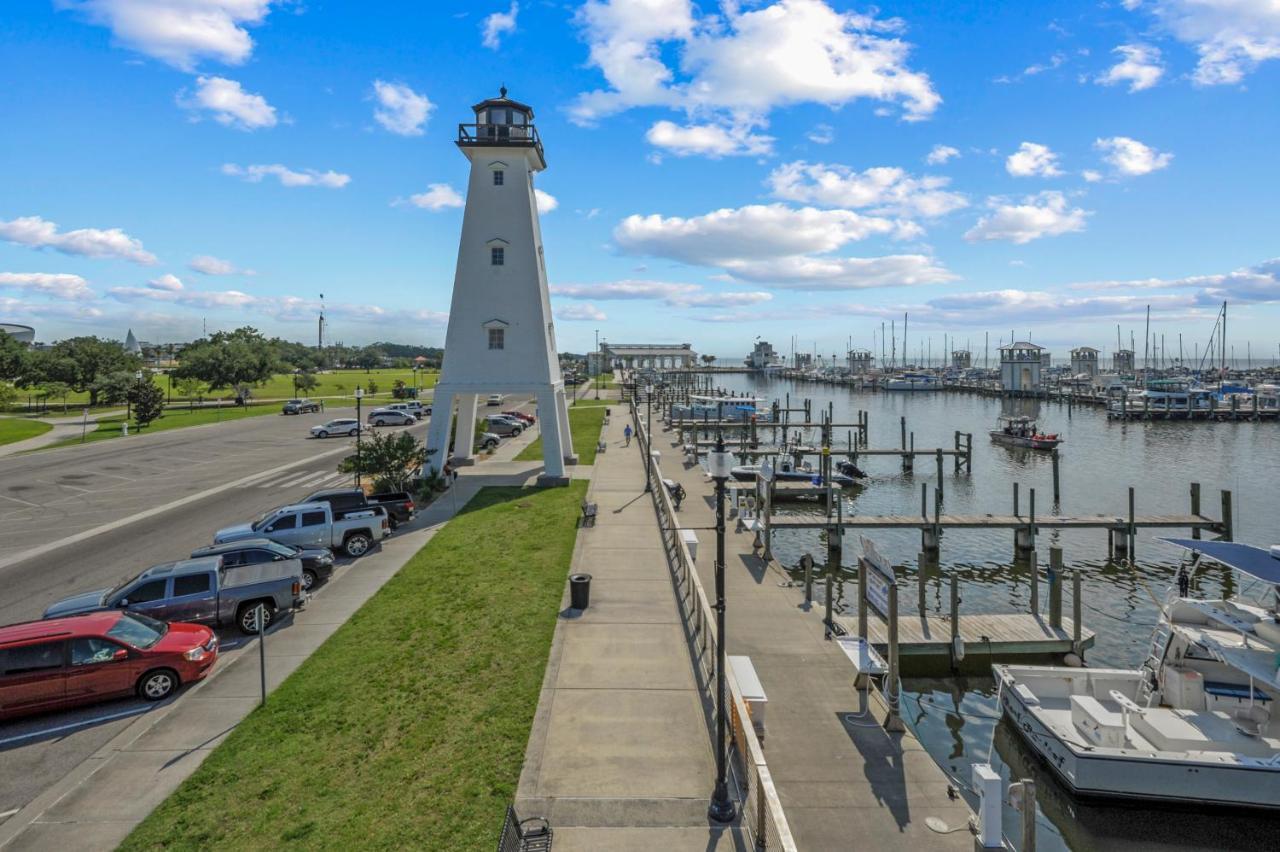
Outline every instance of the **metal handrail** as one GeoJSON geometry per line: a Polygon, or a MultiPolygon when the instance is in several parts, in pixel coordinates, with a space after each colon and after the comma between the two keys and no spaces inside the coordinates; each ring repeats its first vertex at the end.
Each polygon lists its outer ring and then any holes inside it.
{"type": "MultiPolygon", "coordinates": [[[[798,851],[759,741],[749,717],[746,703],[732,670],[725,671],[731,703],[732,730],[731,751],[735,767],[745,788],[742,825],[753,835],[758,849],[774,848],[789,852],[798,851]]],[[[693,609],[687,613],[694,639],[699,643],[699,665],[703,667],[704,683],[710,684],[714,670],[705,668],[707,661],[716,659],[715,613],[694,566],[694,561],[680,534],[681,528],[669,495],[663,486],[659,463],[650,460],[651,441],[633,398],[629,403],[637,441],[647,464],[652,464],[655,483],[652,494],[665,544],[674,554],[680,574],[676,579],[691,588],[693,609]]],[[[713,689],[707,694],[713,706],[717,700],[713,689]]],[[[682,609],[686,596],[680,595],[682,609]]]]}
{"type": "Polygon", "coordinates": [[[531,124],[522,125],[514,124],[474,124],[458,123],[458,142],[464,144],[488,144],[492,143],[513,144],[529,144],[541,147],[541,141],[535,126],[531,124]]]}

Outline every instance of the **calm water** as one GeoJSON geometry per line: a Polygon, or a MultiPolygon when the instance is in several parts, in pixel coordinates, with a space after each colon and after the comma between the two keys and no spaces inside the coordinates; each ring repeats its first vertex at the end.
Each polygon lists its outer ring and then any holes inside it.
{"type": "MultiPolygon", "coordinates": [[[[1055,403],[1001,400],[958,393],[862,393],[838,387],[732,374],[719,378],[718,386],[768,399],[813,399],[815,415],[832,403],[836,422],[854,422],[859,409],[870,412],[869,447],[899,447],[901,416],[919,448],[952,447],[954,431],[973,432],[973,472],[953,475],[951,459],[944,459],[944,514],[1011,514],[1013,482],[1019,483],[1024,513],[1030,488],[1036,491],[1037,513],[1127,515],[1128,487],[1135,487],[1137,515],[1189,514],[1191,481],[1201,482],[1202,514],[1219,517],[1221,489],[1233,492],[1235,539],[1263,546],[1280,542],[1280,423],[1125,423],[1109,421],[1099,408],[1068,409],[1055,403]],[[994,445],[987,436],[1003,406],[1022,405],[1016,412],[1040,417],[1042,431],[1060,433],[1060,505],[1053,506],[1050,455],[994,445]]],[[[908,680],[903,710],[922,741],[943,767],[967,786],[971,763],[990,761],[1007,777],[1035,776],[1040,790],[1040,847],[1081,849],[1138,848],[1276,848],[1280,819],[1080,806],[1039,767],[1015,735],[999,719],[991,678],[908,680]]],[[[1133,667],[1142,661],[1157,611],[1152,595],[1162,597],[1179,564],[1179,550],[1153,540],[1153,535],[1183,535],[1185,530],[1138,532],[1136,568],[1107,562],[1105,530],[1069,532],[1043,530],[1036,541],[1043,565],[1053,544],[1062,547],[1067,566],[1083,569],[1084,623],[1098,634],[1089,665],[1133,667]]],[[[1012,530],[946,531],[941,541],[941,570],[928,573],[922,602],[918,592],[919,531],[874,531],[871,536],[884,556],[902,567],[903,609],[946,612],[950,596],[942,577],[955,573],[961,580],[962,613],[1028,611],[1028,571],[1015,565],[1012,530]]],[[[864,515],[919,514],[921,483],[929,484],[931,512],[936,468],[933,458],[918,458],[914,474],[904,474],[895,456],[859,460],[869,477],[845,504],[845,511],[864,515]]],[[[807,551],[821,564],[827,551],[817,531],[789,531],[776,534],[774,553],[784,565],[795,565],[807,551]]],[[[847,611],[856,607],[856,537],[848,537],[834,606],[847,611]]],[[[1210,596],[1240,592],[1240,579],[1216,568],[1199,574],[1199,591],[1210,596]]],[[[1010,819],[1005,830],[1016,838],[1016,826],[1010,819]]],[[[1043,607],[1048,594],[1042,582],[1040,594],[1043,607]]],[[[1063,607],[1070,614],[1069,589],[1063,607]]]]}

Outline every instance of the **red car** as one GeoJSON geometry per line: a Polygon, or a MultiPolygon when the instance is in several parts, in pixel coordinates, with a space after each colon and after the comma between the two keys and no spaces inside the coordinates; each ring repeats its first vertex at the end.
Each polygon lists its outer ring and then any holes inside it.
{"type": "Polygon", "coordinates": [[[0,627],[0,720],[133,695],[156,702],[169,696],[182,684],[198,681],[208,675],[218,656],[218,639],[212,630],[202,625],[161,622],[137,613],[113,611],[24,623],[0,627]]]}
{"type": "Polygon", "coordinates": [[[510,411],[501,412],[503,415],[515,418],[529,425],[532,425],[536,419],[533,415],[517,410],[512,410],[510,411]]]}

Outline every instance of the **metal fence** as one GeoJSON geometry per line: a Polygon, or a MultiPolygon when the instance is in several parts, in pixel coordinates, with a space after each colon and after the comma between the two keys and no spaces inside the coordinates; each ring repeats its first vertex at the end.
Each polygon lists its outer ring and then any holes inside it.
{"type": "MultiPolygon", "coordinates": [[[[728,687],[730,731],[729,762],[739,793],[742,825],[759,849],[775,849],[793,852],[797,849],[739,686],[730,667],[725,673],[728,687]]],[[[716,700],[714,682],[717,654],[714,610],[697,574],[693,559],[680,534],[681,528],[670,497],[662,483],[660,465],[654,461],[652,497],[689,636],[693,644],[702,687],[713,708],[716,700]]],[[[647,462],[650,457],[650,436],[632,398],[630,408],[638,444],[647,462]]]]}

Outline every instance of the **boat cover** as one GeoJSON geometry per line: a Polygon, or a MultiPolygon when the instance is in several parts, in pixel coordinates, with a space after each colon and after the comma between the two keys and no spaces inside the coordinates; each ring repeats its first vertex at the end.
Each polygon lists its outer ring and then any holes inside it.
{"type": "Polygon", "coordinates": [[[1280,559],[1275,558],[1265,549],[1237,542],[1215,541],[1173,538],[1156,538],[1159,540],[1200,553],[1216,561],[1271,584],[1280,584],[1280,559]]]}

